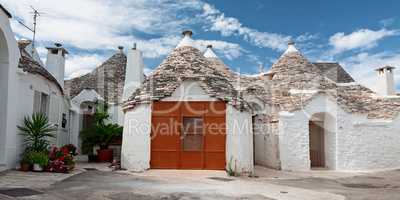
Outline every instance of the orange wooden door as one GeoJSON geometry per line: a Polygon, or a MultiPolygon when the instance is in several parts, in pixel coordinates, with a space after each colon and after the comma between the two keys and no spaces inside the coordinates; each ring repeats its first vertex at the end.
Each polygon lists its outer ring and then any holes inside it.
{"type": "Polygon", "coordinates": [[[204,169],[221,170],[225,169],[226,163],[225,151],[226,147],[226,128],[225,113],[226,107],[224,102],[211,102],[206,106],[208,106],[207,113],[205,116],[205,132],[204,155],[204,169]]]}
{"type": "Polygon", "coordinates": [[[151,168],[176,169],[225,169],[225,147],[226,143],[225,120],[225,102],[156,102],[153,104],[152,127],[151,156],[151,168]]]}
{"type": "Polygon", "coordinates": [[[160,169],[175,169],[179,167],[179,160],[180,132],[179,128],[180,120],[180,111],[179,107],[176,103],[170,102],[164,102],[162,103],[154,103],[153,106],[152,120],[151,145],[151,157],[150,162],[151,168],[160,169]]]}

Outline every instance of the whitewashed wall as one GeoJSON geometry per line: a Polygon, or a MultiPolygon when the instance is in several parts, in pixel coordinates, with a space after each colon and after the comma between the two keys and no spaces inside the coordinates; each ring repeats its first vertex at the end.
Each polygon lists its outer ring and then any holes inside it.
{"type": "Polygon", "coordinates": [[[326,165],[329,169],[349,171],[360,170],[364,171],[382,169],[400,168],[400,147],[399,143],[400,139],[400,117],[391,120],[367,119],[366,115],[347,113],[334,102],[321,94],[310,102],[303,110],[292,113],[281,113],[281,118],[279,124],[280,156],[283,170],[310,170],[308,121],[312,115],[323,112],[328,113],[332,118],[328,119],[325,117],[324,126],[327,131],[325,131],[325,153],[326,165]]]}
{"type": "Polygon", "coordinates": [[[17,80],[16,73],[18,70],[18,64],[20,55],[16,40],[11,28],[8,16],[2,11],[0,11],[0,84],[0,93],[1,91],[0,100],[0,168],[2,165],[7,168],[13,168],[18,158],[17,152],[19,147],[17,145],[17,130],[16,126],[17,122],[17,114],[16,110],[18,103],[21,99],[17,99],[17,80]]]}
{"type": "Polygon", "coordinates": [[[133,109],[126,112],[125,116],[123,134],[122,148],[121,153],[121,166],[126,169],[139,172],[150,168],[150,145],[151,139],[150,135],[151,131],[151,112],[152,114],[151,104],[140,104],[133,109]]]}
{"type": "Polygon", "coordinates": [[[109,104],[108,112],[110,115],[110,121],[113,123],[118,123],[119,125],[123,126],[124,122],[124,114],[122,108],[120,104],[111,104],[110,106],[109,104]]]}
{"type": "MultiPolygon", "coordinates": [[[[310,170],[309,140],[309,121],[314,114],[321,113],[327,113],[332,116],[337,116],[337,108],[336,103],[330,100],[325,95],[318,95],[301,110],[292,113],[284,112],[280,112],[279,129],[279,150],[281,162],[281,168],[284,170],[310,170]]],[[[331,164],[335,158],[334,146],[336,145],[335,136],[325,137],[325,146],[329,146],[329,149],[325,149],[325,157],[331,164]],[[334,151],[332,153],[328,150],[334,151]]],[[[330,127],[334,129],[334,123],[329,125],[330,127]]],[[[335,135],[335,130],[330,133],[335,135]]],[[[334,169],[334,166],[328,166],[334,169]]]]}
{"type": "Polygon", "coordinates": [[[367,119],[365,115],[352,115],[341,111],[338,119],[339,124],[337,138],[337,159],[336,168],[339,170],[364,170],[383,169],[400,168],[400,117],[398,116],[393,120],[386,121],[384,120],[375,120],[367,119]]]}
{"type": "Polygon", "coordinates": [[[249,173],[253,172],[254,167],[253,148],[253,140],[252,121],[252,117],[251,113],[247,112],[242,112],[238,110],[228,103],[226,111],[226,135],[227,133],[226,142],[226,161],[228,166],[230,162],[232,166],[237,172],[241,173],[245,172],[249,173]]]}
{"type": "Polygon", "coordinates": [[[62,117],[62,113],[66,114],[68,120],[68,114],[69,106],[65,100],[61,92],[56,84],[39,75],[36,75],[28,73],[18,73],[18,95],[20,100],[17,108],[18,112],[18,116],[17,120],[18,124],[21,124],[25,116],[30,116],[33,112],[34,91],[42,92],[49,95],[49,109],[48,114],[49,118],[49,122],[57,126],[56,138],[52,139],[52,144],[60,146],[69,143],[68,123],[65,129],[61,127],[62,117]]]}
{"type": "Polygon", "coordinates": [[[280,169],[279,146],[279,136],[278,123],[270,123],[266,115],[256,115],[254,121],[255,125],[254,134],[254,146],[255,164],[264,166],[276,169],[280,169]]]}

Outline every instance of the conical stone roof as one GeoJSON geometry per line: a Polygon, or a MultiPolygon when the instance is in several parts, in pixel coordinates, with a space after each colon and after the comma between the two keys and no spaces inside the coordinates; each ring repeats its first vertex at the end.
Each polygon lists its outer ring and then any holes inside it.
{"type": "Polygon", "coordinates": [[[317,88],[322,77],[320,69],[316,66],[310,62],[295,48],[293,43],[291,43],[286,51],[279,59],[276,63],[271,66],[271,72],[273,75],[272,81],[274,86],[283,89],[313,89],[317,88]]]}
{"type": "Polygon", "coordinates": [[[121,103],[123,90],[125,79],[126,63],[127,59],[125,54],[121,51],[120,50],[95,69],[90,73],[65,81],[65,86],[66,94],[68,94],[71,99],[80,93],[83,89],[94,89],[106,102],[111,103],[121,103]]]}
{"type": "Polygon", "coordinates": [[[142,102],[146,102],[154,100],[159,100],[172,95],[172,94],[179,86],[182,82],[187,80],[194,81],[198,81],[203,90],[211,97],[217,98],[226,101],[231,101],[237,97],[237,92],[231,84],[228,78],[222,72],[211,66],[209,61],[205,58],[199,50],[193,47],[187,46],[179,47],[173,50],[165,60],[154,70],[152,74],[148,76],[140,88],[135,91],[128,101],[124,105],[125,109],[132,107],[136,104],[142,102]]]}

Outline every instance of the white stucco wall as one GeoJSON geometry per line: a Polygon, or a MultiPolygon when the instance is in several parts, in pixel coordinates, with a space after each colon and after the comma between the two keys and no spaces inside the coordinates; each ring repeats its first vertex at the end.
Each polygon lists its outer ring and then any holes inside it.
{"type": "Polygon", "coordinates": [[[33,112],[34,92],[36,91],[44,93],[49,95],[49,110],[48,112],[49,122],[53,124],[57,127],[56,138],[51,139],[52,144],[60,146],[66,144],[70,142],[69,138],[68,123],[70,123],[67,120],[67,126],[63,129],[61,125],[62,119],[62,114],[65,113],[68,120],[68,114],[69,106],[58,87],[56,84],[39,75],[36,75],[28,73],[18,73],[18,96],[20,100],[18,106],[17,111],[18,109],[17,121],[18,125],[22,123],[24,116],[30,116],[33,112]]]}
{"type": "Polygon", "coordinates": [[[291,113],[282,113],[279,124],[280,156],[283,170],[310,170],[309,145],[309,139],[308,122],[312,116],[318,113],[328,113],[329,118],[325,117],[324,121],[325,133],[324,131],[325,143],[325,160],[327,168],[336,170],[349,171],[400,168],[400,147],[399,143],[400,139],[400,117],[391,120],[367,119],[367,115],[347,113],[340,107],[323,95],[320,95],[315,98],[302,110],[291,113]]]}
{"type": "Polygon", "coordinates": [[[151,131],[151,104],[140,104],[133,109],[126,112],[125,116],[123,134],[123,138],[121,154],[121,166],[127,170],[140,172],[150,168],[150,145],[151,139],[150,135],[151,131]]]}
{"type": "Polygon", "coordinates": [[[371,120],[362,115],[351,115],[342,111],[338,117],[339,127],[338,125],[337,144],[337,157],[336,168],[339,170],[364,170],[383,169],[400,168],[400,147],[399,143],[400,139],[400,120],[399,116],[393,120],[386,121],[382,120],[371,120]]]}
{"type": "Polygon", "coordinates": [[[226,154],[227,166],[231,161],[231,166],[239,173],[247,172],[249,173],[253,172],[254,167],[253,150],[253,139],[252,122],[252,118],[251,113],[247,112],[242,112],[238,110],[231,105],[228,104],[226,110],[226,135],[227,133],[226,142],[226,154]]]}
{"type": "Polygon", "coordinates": [[[110,106],[109,104],[108,112],[110,116],[110,121],[113,123],[117,123],[122,126],[123,126],[124,122],[124,114],[122,108],[120,104],[111,104],[110,106]]]}
{"type": "Polygon", "coordinates": [[[18,70],[18,64],[20,55],[16,40],[10,26],[9,18],[4,12],[0,11],[0,88],[1,95],[0,96],[0,166],[3,165],[7,168],[11,168],[14,167],[17,160],[17,149],[20,148],[16,145],[17,137],[17,130],[16,126],[17,122],[17,114],[16,110],[18,103],[21,99],[17,99],[17,80],[16,73],[18,70]]]}
{"type": "MultiPolygon", "coordinates": [[[[337,108],[336,103],[330,100],[325,95],[318,95],[301,110],[292,113],[284,112],[280,112],[279,129],[279,150],[281,162],[281,169],[286,170],[310,170],[309,140],[309,121],[314,114],[321,113],[327,113],[333,116],[337,116],[337,108]]],[[[325,136],[325,146],[329,146],[329,149],[325,148],[325,157],[331,164],[333,159],[327,157],[335,156],[335,152],[330,152],[336,144],[336,140],[328,140],[336,138],[334,137],[335,131],[332,131],[333,136],[325,136]]],[[[332,128],[337,127],[333,124],[328,125],[332,128]]],[[[336,168],[333,166],[327,166],[330,168],[336,168]]]]}
{"type": "Polygon", "coordinates": [[[270,123],[266,115],[258,115],[254,117],[254,128],[255,126],[254,133],[254,146],[255,164],[264,166],[276,169],[280,169],[279,148],[279,136],[278,123],[270,123]]]}

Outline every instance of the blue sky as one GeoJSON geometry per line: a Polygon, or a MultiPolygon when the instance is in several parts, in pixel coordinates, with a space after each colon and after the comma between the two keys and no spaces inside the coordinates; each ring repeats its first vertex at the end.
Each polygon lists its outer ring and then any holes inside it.
{"type": "MultiPolygon", "coordinates": [[[[258,0],[236,1],[220,0],[216,1],[200,0],[173,1],[139,0],[135,1],[95,0],[74,0],[59,2],[48,0],[0,0],[3,5],[15,16],[12,26],[18,38],[30,38],[31,34],[15,21],[17,19],[31,24],[30,4],[45,13],[39,20],[38,33],[38,50],[43,58],[46,54],[44,47],[56,41],[64,44],[70,51],[66,67],[66,79],[89,72],[115,52],[119,44],[129,48],[135,41],[144,53],[147,72],[155,68],[180,40],[182,30],[191,28],[194,32],[194,39],[198,40],[198,46],[202,51],[209,42],[213,45],[218,56],[234,70],[249,74],[258,72],[259,65],[263,64],[266,71],[276,61],[285,49],[288,40],[296,40],[296,46],[312,61],[328,61],[339,62],[362,84],[373,88],[376,77],[373,69],[385,65],[400,66],[400,18],[399,14],[400,2],[392,0],[376,1],[318,1],[314,0],[302,1],[264,1],[258,0]]],[[[396,72],[397,83],[400,83],[400,68],[396,72]]]]}

